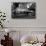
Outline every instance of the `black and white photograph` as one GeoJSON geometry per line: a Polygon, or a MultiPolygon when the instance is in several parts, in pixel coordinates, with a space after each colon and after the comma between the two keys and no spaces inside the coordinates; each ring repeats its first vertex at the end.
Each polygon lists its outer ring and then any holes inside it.
{"type": "Polygon", "coordinates": [[[11,6],[11,16],[13,19],[16,18],[28,19],[32,19],[36,18],[36,2],[13,2],[11,6]]]}

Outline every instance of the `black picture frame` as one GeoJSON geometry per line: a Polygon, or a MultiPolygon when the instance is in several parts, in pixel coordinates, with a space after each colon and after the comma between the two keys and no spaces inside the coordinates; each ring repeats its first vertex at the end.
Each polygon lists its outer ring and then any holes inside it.
{"type": "Polygon", "coordinates": [[[35,19],[36,17],[36,2],[13,2],[11,6],[11,18],[14,19],[35,19]]]}

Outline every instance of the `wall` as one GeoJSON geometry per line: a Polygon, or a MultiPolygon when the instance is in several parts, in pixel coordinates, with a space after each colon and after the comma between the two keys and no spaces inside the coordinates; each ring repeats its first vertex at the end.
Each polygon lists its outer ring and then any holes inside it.
{"type": "MultiPolygon", "coordinates": [[[[45,31],[44,33],[46,33],[46,5],[44,4],[46,4],[46,0],[0,0],[0,10],[1,10],[6,13],[7,18],[6,16],[7,19],[5,23],[4,24],[5,27],[8,27],[9,30],[10,28],[12,32],[13,30],[16,31],[21,31],[20,34],[20,36],[24,34],[27,34],[29,31],[29,35],[31,31],[38,31],[39,32],[40,31],[45,31]],[[11,6],[12,2],[17,2],[15,1],[20,1],[21,3],[21,1],[25,2],[23,1],[27,2],[25,1],[30,2],[35,1],[36,3],[36,19],[12,19],[11,16],[11,6]]],[[[18,45],[19,43],[15,45],[19,46],[18,45]]],[[[1,31],[2,31],[1,27],[0,30],[1,31]]],[[[16,36],[18,36],[17,33],[16,36]]],[[[4,27],[4,29],[5,29],[5,28],[4,27]]],[[[4,30],[3,29],[3,31],[4,31],[4,30]]],[[[36,33],[37,33],[37,32],[36,32],[36,33]]]]}
{"type": "Polygon", "coordinates": [[[45,3],[46,5],[46,0],[0,0],[0,10],[1,10],[5,12],[6,12],[7,20],[4,25],[6,26],[4,27],[46,27],[46,7],[45,3]],[[12,2],[18,2],[16,1],[21,2],[25,2],[23,1],[27,2],[25,1],[29,2],[33,2],[32,1],[36,2],[36,19],[14,19],[14,21],[11,17],[11,6],[12,2]]]}

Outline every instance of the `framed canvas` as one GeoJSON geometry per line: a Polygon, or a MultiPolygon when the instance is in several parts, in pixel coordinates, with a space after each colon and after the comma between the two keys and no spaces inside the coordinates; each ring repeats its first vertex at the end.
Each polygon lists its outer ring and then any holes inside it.
{"type": "Polygon", "coordinates": [[[34,2],[13,2],[11,8],[11,17],[14,19],[15,18],[19,19],[17,18],[21,19],[19,18],[24,19],[31,19],[36,18],[36,3],[34,2]]]}

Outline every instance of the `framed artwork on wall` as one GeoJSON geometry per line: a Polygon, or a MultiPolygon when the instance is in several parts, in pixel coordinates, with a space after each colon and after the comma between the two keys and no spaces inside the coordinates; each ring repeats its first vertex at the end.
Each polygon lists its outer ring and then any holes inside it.
{"type": "Polygon", "coordinates": [[[13,2],[11,6],[11,18],[14,19],[32,19],[36,18],[36,3],[34,2],[13,2]]]}

